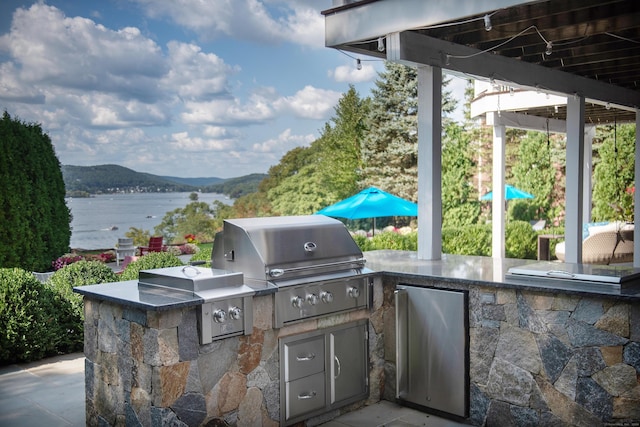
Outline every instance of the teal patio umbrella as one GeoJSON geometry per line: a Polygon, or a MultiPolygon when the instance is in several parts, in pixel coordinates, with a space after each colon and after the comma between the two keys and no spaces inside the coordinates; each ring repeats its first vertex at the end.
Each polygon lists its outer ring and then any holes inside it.
{"type": "Polygon", "coordinates": [[[383,191],[375,187],[370,187],[350,197],[320,210],[315,214],[321,214],[326,216],[353,219],[374,218],[373,228],[375,233],[375,217],[402,216],[417,216],[418,213],[417,204],[383,191]]]}
{"type": "MultiPolygon", "coordinates": [[[[505,184],[505,200],[520,199],[531,199],[535,197],[531,194],[519,189],[508,184],[505,184]]],[[[493,196],[492,191],[481,197],[481,200],[492,200],[493,196]]]]}

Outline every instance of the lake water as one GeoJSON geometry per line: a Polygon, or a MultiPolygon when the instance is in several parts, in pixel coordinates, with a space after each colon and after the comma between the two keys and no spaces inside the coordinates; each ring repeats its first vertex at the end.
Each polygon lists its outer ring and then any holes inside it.
{"type": "MultiPolygon", "coordinates": [[[[154,227],[160,224],[165,214],[177,208],[182,208],[191,202],[190,197],[190,192],[182,193],[141,193],[98,195],[88,198],[67,198],[67,204],[73,216],[71,225],[72,233],[70,247],[74,249],[109,249],[115,246],[119,238],[124,237],[131,226],[144,230],[148,230],[152,235],[154,227]]],[[[225,195],[213,193],[198,193],[198,201],[211,204],[215,199],[227,204],[232,204],[232,200],[227,199],[225,195]]]]}

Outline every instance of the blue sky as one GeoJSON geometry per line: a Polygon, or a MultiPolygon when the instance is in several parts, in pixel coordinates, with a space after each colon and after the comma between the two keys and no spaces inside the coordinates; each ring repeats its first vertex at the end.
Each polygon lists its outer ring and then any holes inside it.
{"type": "MultiPolygon", "coordinates": [[[[310,145],[333,114],[336,103],[351,83],[364,98],[383,67],[382,61],[364,61],[362,70],[356,70],[355,61],[335,50],[324,47],[324,20],[320,12],[332,7],[332,0],[179,0],[53,0],[45,2],[2,0],[0,4],[0,109],[25,122],[38,122],[51,138],[61,164],[72,165],[118,164],[141,172],[188,177],[236,177],[252,173],[265,173],[291,148],[310,145]]],[[[449,88],[460,94],[464,83],[457,78],[449,88]]]]}

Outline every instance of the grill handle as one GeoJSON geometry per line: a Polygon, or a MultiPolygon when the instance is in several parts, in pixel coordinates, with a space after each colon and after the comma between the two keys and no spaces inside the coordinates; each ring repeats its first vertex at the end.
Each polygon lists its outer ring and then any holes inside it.
{"type": "Polygon", "coordinates": [[[317,264],[309,266],[301,267],[297,267],[286,269],[275,268],[268,271],[269,276],[275,278],[280,277],[284,275],[289,273],[293,273],[301,271],[308,271],[316,269],[321,269],[329,267],[344,266],[350,266],[355,265],[359,267],[364,267],[366,260],[365,258],[360,258],[355,260],[343,261],[333,263],[317,264]]]}

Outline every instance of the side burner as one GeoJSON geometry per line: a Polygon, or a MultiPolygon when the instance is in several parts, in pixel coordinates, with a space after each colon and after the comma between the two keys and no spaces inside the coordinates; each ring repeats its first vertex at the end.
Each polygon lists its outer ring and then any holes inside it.
{"type": "Polygon", "coordinates": [[[198,309],[200,332],[200,343],[207,344],[215,340],[243,334],[248,335],[252,333],[253,317],[253,309],[252,298],[255,292],[252,288],[244,284],[243,274],[239,272],[190,266],[174,267],[140,271],[138,287],[149,292],[168,293],[187,293],[202,298],[203,303],[198,309]]]}

